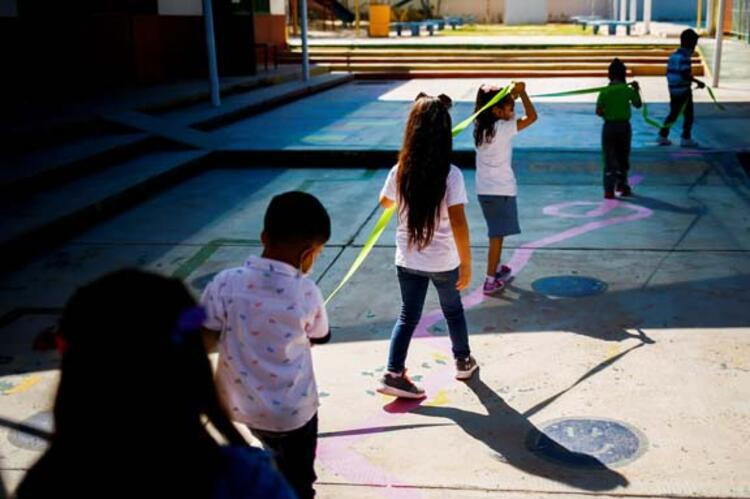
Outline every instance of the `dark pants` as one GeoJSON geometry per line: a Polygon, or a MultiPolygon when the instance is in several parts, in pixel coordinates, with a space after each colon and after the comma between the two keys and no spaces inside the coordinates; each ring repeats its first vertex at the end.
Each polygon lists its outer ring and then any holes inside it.
{"type": "Polygon", "coordinates": [[[425,272],[401,267],[397,267],[397,271],[402,301],[401,312],[392,332],[389,355],[388,366],[389,371],[399,373],[403,371],[410,341],[413,333],[420,319],[430,280],[436,288],[442,310],[447,322],[451,341],[453,354],[456,359],[468,357],[470,353],[467,326],[460,294],[455,286],[458,279],[458,269],[445,272],[425,272]]]}
{"type": "Polygon", "coordinates": [[[261,441],[265,449],[272,453],[279,471],[285,478],[300,499],[306,499],[315,497],[313,485],[317,478],[314,468],[314,462],[317,444],[318,426],[317,413],[310,421],[300,428],[286,432],[274,432],[250,428],[253,435],[261,441]]]}
{"type": "Polygon", "coordinates": [[[629,161],[632,133],[631,126],[629,121],[608,121],[604,123],[602,134],[602,145],[604,160],[604,189],[608,192],[613,192],[615,188],[627,186],[628,182],[629,161]]]}
{"type": "MultiPolygon", "coordinates": [[[[694,110],[692,92],[689,90],[683,93],[675,94],[670,92],[670,112],[665,121],[664,125],[674,124],[684,106],[683,127],[682,138],[690,139],[694,118],[694,110]]],[[[659,134],[663,137],[668,137],[670,129],[669,127],[661,128],[659,134]]]]}

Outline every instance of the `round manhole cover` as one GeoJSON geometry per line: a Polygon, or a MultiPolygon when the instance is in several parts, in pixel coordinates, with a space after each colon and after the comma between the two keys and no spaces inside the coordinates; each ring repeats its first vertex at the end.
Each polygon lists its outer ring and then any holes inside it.
{"type": "Polygon", "coordinates": [[[607,290],[607,284],[600,280],[591,277],[575,276],[553,276],[536,280],[532,283],[532,287],[537,293],[552,297],[575,298],[594,295],[602,293],[607,290]]]}
{"type": "MultiPolygon", "coordinates": [[[[13,430],[8,435],[9,442],[16,447],[28,450],[41,452],[47,449],[48,444],[48,440],[17,430],[13,430]]],[[[51,411],[45,411],[36,414],[25,420],[23,423],[34,428],[52,433],[53,423],[53,415],[51,411]]]]}
{"type": "Polygon", "coordinates": [[[564,465],[576,467],[601,467],[602,464],[611,467],[620,466],[636,459],[645,452],[647,445],[646,438],[641,432],[625,423],[611,420],[572,418],[553,420],[541,426],[539,430],[532,430],[527,437],[527,447],[539,457],[564,465]]]}

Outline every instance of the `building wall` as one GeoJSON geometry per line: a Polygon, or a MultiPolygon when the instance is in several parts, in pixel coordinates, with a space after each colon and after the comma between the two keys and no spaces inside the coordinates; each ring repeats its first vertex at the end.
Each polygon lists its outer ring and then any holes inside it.
{"type": "Polygon", "coordinates": [[[275,15],[285,15],[286,11],[286,4],[285,0],[270,0],[270,14],[275,15]]]}
{"type": "Polygon", "coordinates": [[[0,17],[14,17],[18,15],[17,0],[0,0],[0,17]]]}
{"type": "Polygon", "coordinates": [[[473,1],[451,0],[441,0],[440,4],[440,14],[446,16],[465,16],[472,15],[476,18],[477,22],[487,22],[488,16],[488,4],[489,6],[489,18],[491,23],[497,23],[502,21],[506,0],[477,0],[473,1]]]}
{"type": "MultiPolygon", "coordinates": [[[[657,21],[677,21],[686,22],[695,21],[697,17],[697,0],[652,0],[652,20],[657,21]]],[[[642,19],[644,0],[636,0],[637,4],[638,20],[642,19]]],[[[703,17],[705,20],[705,12],[706,6],[709,0],[703,0],[703,6],[704,10],[703,17]]],[[[629,13],[629,3],[627,12],[629,13]]]]}
{"type": "Polygon", "coordinates": [[[545,24],[549,17],[547,4],[548,0],[508,0],[505,5],[504,20],[505,24],[512,25],[545,24]]]}
{"type": "MultiPolygon", "coordinates": [[[[489,20],[494,23],[504,21],[504,17],[506,2],[518,2],[524,5],[525,0],[440,0],[440,15],[472,15],[480,22],[487,22],[489,5],[489,20]]],[[[594,15],[608,18],[612,16],[613,0],[546,0],[549,21],[566,20],[571,16],[580,15],[592,15],[592,4],[594,15]]],[[[695,21],[697,12],[697,0],[652,0],[652,21],[695,21]]],[[[644,0],[636,0],[638,4],[638,18],[642,20],[644,0]]],[[[354,0],[338,0],[353,11],[354,0]]],[[[367,2],[361,1],[361,11],[364,15],[367,11],[367,2]]],[[[437,6],[439,0],[432,0],[432,5],[437,6]]],[[[709,0],[703,0],[704,9],[709,0]]],[[[412,2],[416,8],[418,2],[412,2]]]]}
{"type": "Polygon", "coordinates": [[[202,0],[158,0],[158,13],[161,15],[202,15],[202,0]]]}
{"type": "Polygon", "coordinates": [[[590,15],[594,15],[606,18],[611,17],[612,5],[612,0],[547,0],[549,20],[568,20],[571,16],[590,15]]]}

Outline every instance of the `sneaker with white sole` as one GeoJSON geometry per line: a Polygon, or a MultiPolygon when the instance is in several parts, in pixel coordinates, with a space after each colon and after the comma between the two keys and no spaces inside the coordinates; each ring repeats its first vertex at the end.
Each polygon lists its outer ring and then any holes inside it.
{"type": "Polygon", "coordinates": [[[657,144],[660,146],[667,146],[672,145],[672,142],[666,137],[659,136],[657,139],[657,144]]]}
{"type": "Polygon", "coordinates": [[[503,280],[496,278],[492,279],[486,279],[483,286],[483,293],[488,296],[493,296],[499,294],[504,290],[505,284],[503,280]]]}
{"type": "Polygon", "coordinates": [[[464,359],[456,359],[455,363],[456,367],[456,379],[460,380],[464,380],[469,379],[478,368],[479,367],[475,359],[471,356],[464,359]]]}
{"type": "Polygon", "coordinates": [[[389,395],[397,397],[417,399],[426,397],[425,390],[413,383],[410,378],[406,375],[406,369],[402,373],[398,374],[387,372],[381,379],[381,386],[376,391],[382,394],[389,395]]]}
{"type": "Polygon", "coordinates": [[[699,144],[695,141],[693,139],[687,138],[682,138],[680,144],[681,147],[686,148],[698,148],[699,144]]]}
{"type": "Polygon", "coordinates": [[[506,265],[501,265],[500,267],[495,274],[495,279],[503,281],[505,281],[511,276],[512,270],[511,268],[506,265]]]}

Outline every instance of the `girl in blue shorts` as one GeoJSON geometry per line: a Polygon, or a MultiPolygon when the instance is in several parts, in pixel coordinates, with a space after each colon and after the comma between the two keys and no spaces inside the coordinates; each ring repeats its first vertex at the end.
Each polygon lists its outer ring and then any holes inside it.
{"type": "MultiPolygon", "coordinates": [[[[475,120],[474,138],[476,153],[476,189],[481,207],[488,226],[489,245],[486,277],[483,290],[486,295],[497,295],[504,289],[506,281],[512,274],[512,269],[500,263],[503,241],[506,236],[520,233],[516,204],[517,184],[511,163],[512,155],[512,140],[518,132],[526,128],[536,121],[537,114],[526,92],[524,82],[517,82],[510,93],[495,105],[482,112],[475,120]],[[525,116],[517,120],[514,111],[515,98],[520,98],[523,104],[525,116]]],[[[484,85],[477,92],[475,112],[482,108],[500,91],[499,87],[484,85]]]]}

